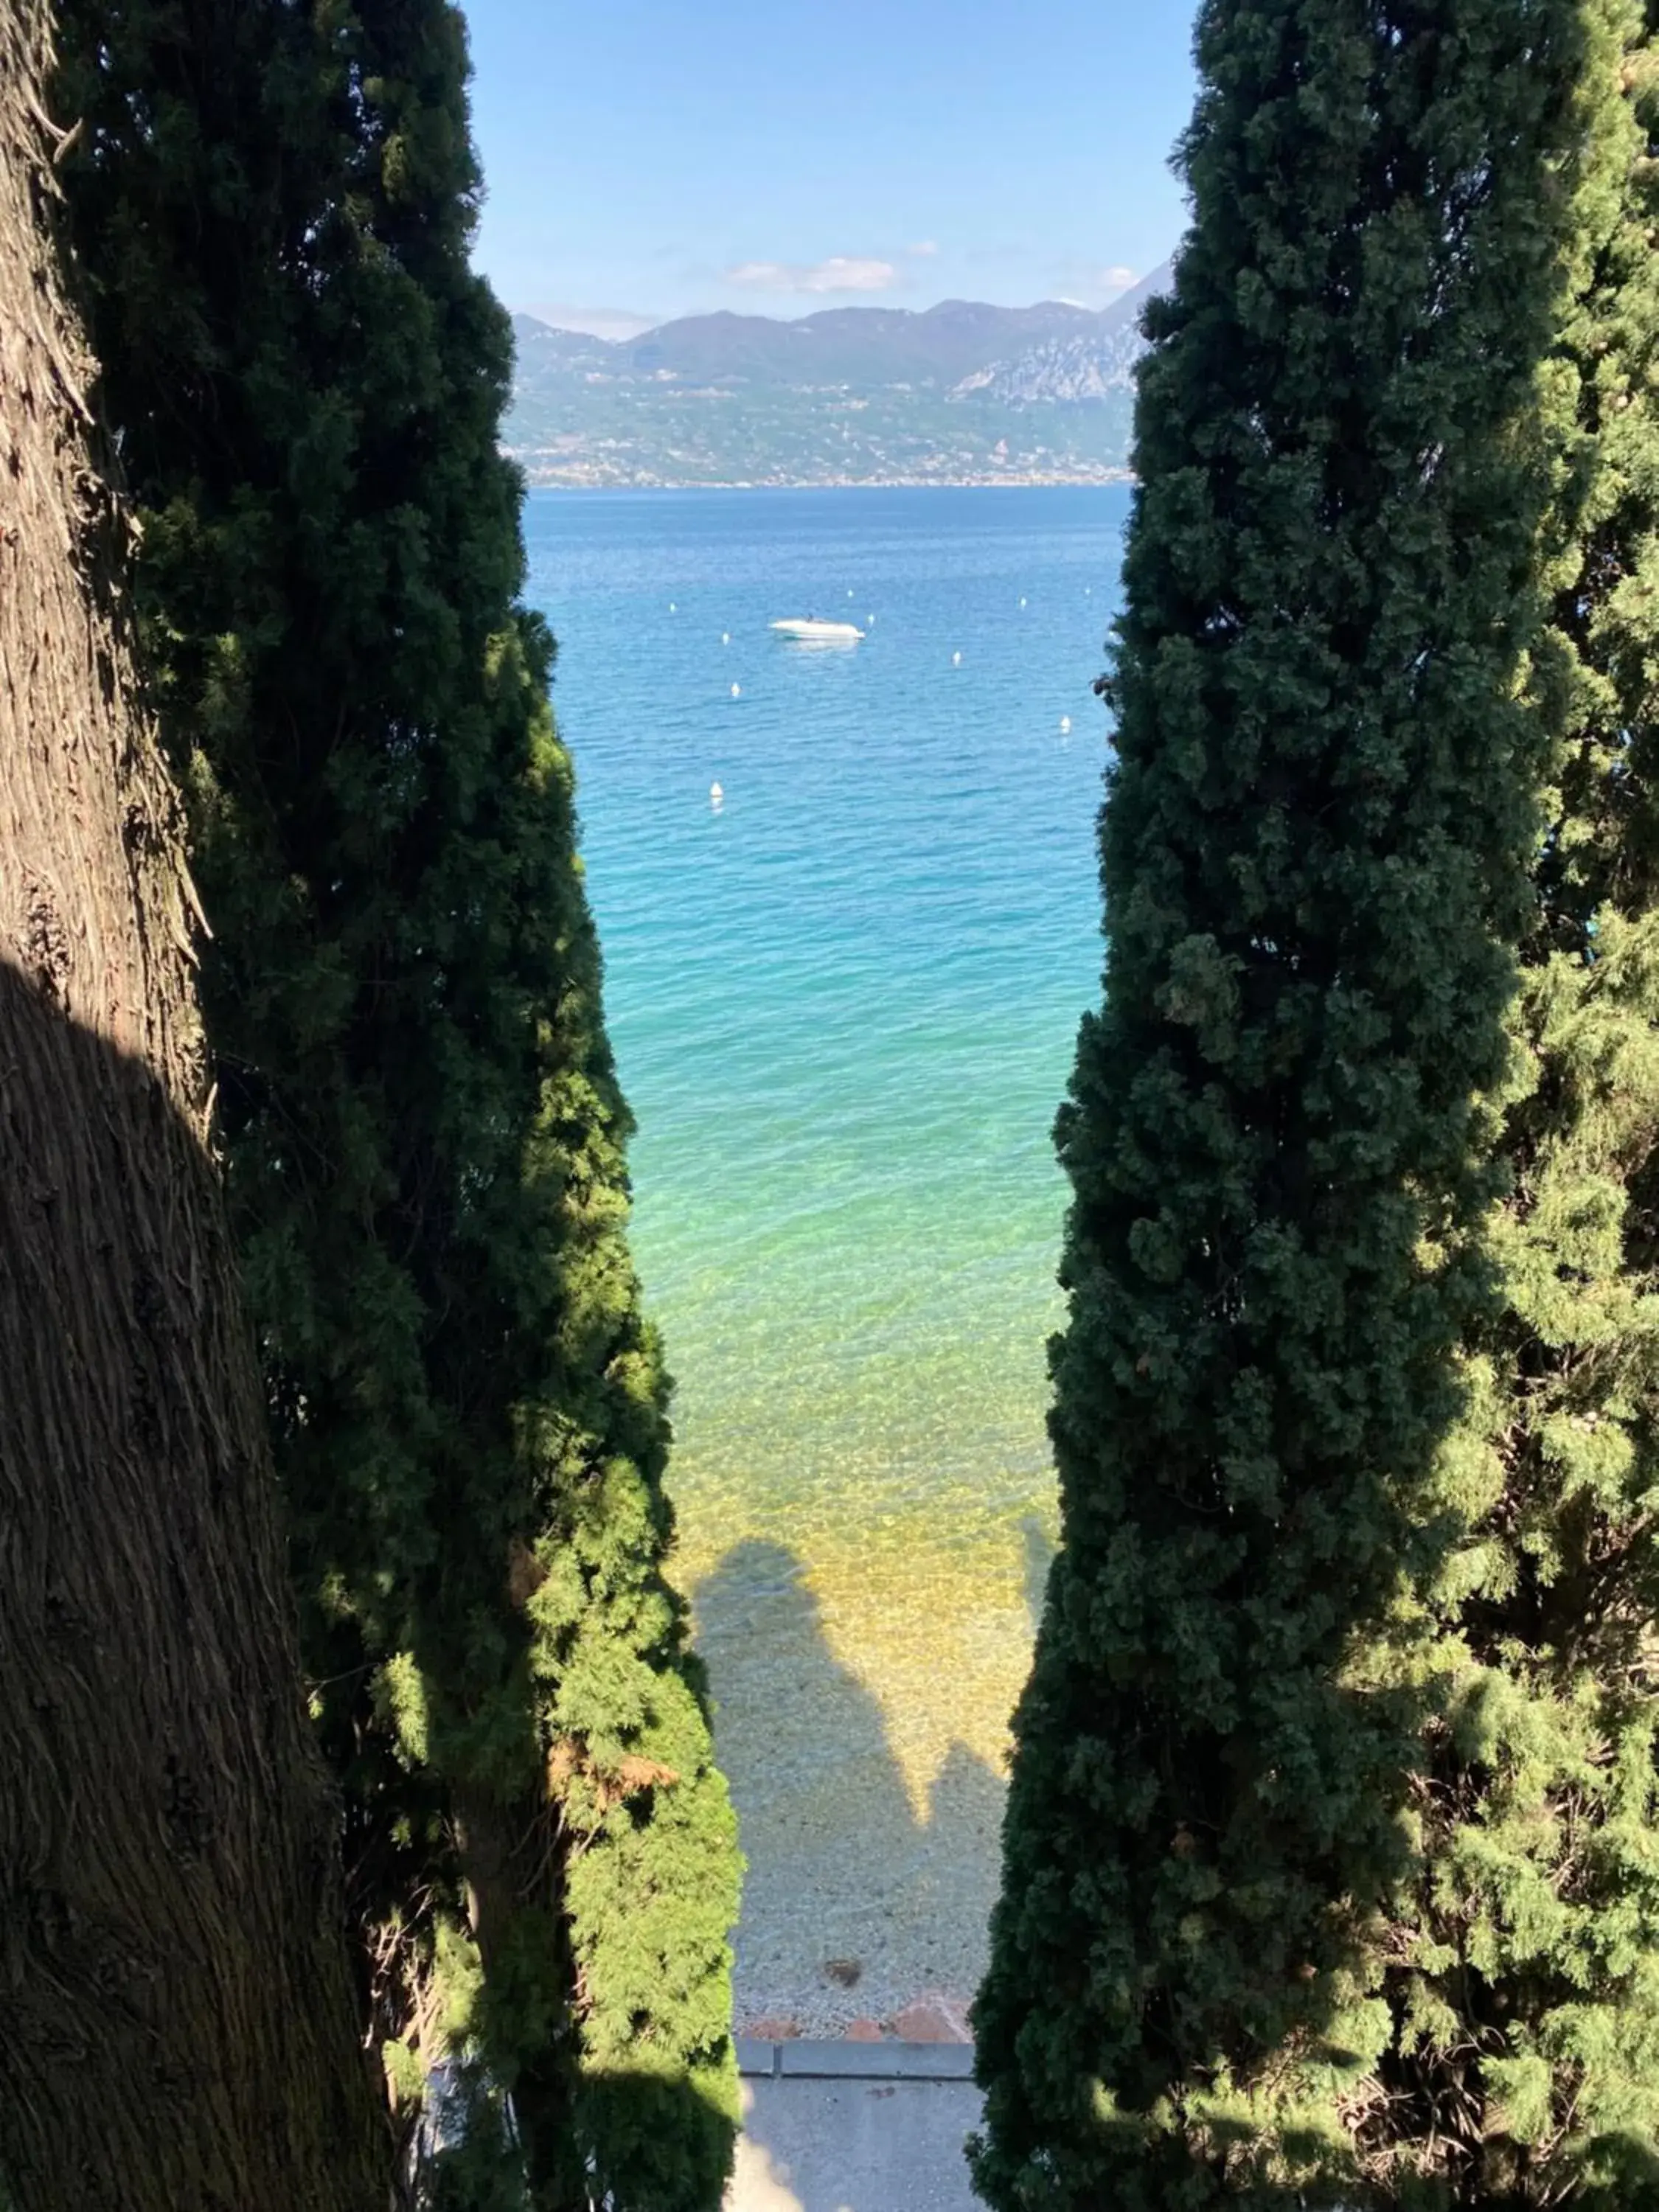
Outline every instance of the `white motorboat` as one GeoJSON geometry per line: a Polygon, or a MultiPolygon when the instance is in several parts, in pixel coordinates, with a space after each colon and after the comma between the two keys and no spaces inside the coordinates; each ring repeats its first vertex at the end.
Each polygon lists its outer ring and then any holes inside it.
{"type": "Polygon", "coordinates": [[[838,622],[810,616],[805,617],[786,618],[772,622],[769,627],[773,631],[789,637],[809,641],[858,641],[866,634],[851,623],[838,622]]]}

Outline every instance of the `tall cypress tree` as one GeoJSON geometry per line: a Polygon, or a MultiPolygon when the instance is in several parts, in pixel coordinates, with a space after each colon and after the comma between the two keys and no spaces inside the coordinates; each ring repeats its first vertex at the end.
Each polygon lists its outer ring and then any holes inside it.
{"type": "Polygon", "coordinates": [[[1109,943],[1103,1009],[1085,1023],[1059,1143],[1074,1190],[1062,1268],[1071,1312],[1053,1355],[1063,1531],[1021,1710],[992,1960],[975,2014],[988,2116],[975,2179],[994,2207],[1155,2208],[1356,2203],[1366,2185],[1349,2120],[1392,2033],[1383,1986],[1412,1856],[1421,1643],[1413,1617],[1455,1530],[1439,1514],[1443,1452],[1460,1407],[1456,1347],[1493,1292],[1478,1231],[1495,1186],[1485,1094],[1501,1079],[1545,744],[1526,672],[1543,617],[1537,542],[1550,480],[1538,392],[1576,211],[1583,9],[1572,0],[1209,0],[1199,20],[1200,101],[1181,155],[1194,206],[1170,298],[1151,307],[1137,417],[1138,474],[1112,678],[1117,752],[1100,829],[1109,943]]]}
{"type": "Polygon", "coordinates": [[[548,710],[552,641],[518,605],[520,482],[495,447],[510,368],[507,319],[466,263],[479,183],[468,134],[461,18],[445,1],[70,0],[71,97],[90,126],[70,186],[109,369],[103,392],[147,526],[138,581],[153,682],[191,795],[199,880],[216,938],[204,977],[240,1248],[264,1352],[319,1731],[344,1785],[368,2002],[406,2110],[435,2057],[463,2062],[471,2149],[516,2160],[492,2103],[510,2093],[536,2203],[684,2211],[718,2202],[736,2117],[726,1936],[736,1911],[736,1837],[680,1601],[666,1583],[665,1381],[626,1249],[628,1119],[604,1033],[598,951],[577,857],[571,770],[548,710]]]}
{"type": "Polygon", "coordinates": [[[1423,1796],[1427,1869],[1391,1986],[1399,2035],[1369,2097],[1362,2135],[1377,2174],[1439,2201],[1504,2212],[1570,2202],[1633,2212],[1659,2204],[1659,6],[1631,0],[1599,28],[1591,125],[1601,174],[1553,382],[1562,421],[1553,635],[1539,655],[1566,731],[1549,790],[1503,1132],[1514,1184],[1492,1220],[1504,1310],[1474,1347],[1470,1410],[1449,1462],[1448,1502],[1469,1527],[1434,1594],[1437,1694],[1423,1796]]]}

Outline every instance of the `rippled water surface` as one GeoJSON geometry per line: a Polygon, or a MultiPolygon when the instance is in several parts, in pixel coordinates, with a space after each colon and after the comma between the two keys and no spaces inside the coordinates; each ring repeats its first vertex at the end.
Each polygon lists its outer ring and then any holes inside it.
{"type": "Polygon", "coordinates": [[[1006,1717],[1026,1665],[1032,1603],[1052,1523],[1043,1366],[1064,1194],[1049,1139],[1080,1013],[1097,993],[1098,904],[1092,843],[1105,723],[1091,689],[1116,594],[1122,489],[534,493],[526,509],[532,593],[560,639],[555,702],[577,764],[589,882],[605,951],[610,1029],[635,1115],[635,1252],[677,1380],[673,1485],[681,1519],[680,1579],[693,1595],[751,1865],[739,1983],[746,2003],[837,2016],[972,1978],[991,1881],[1006,1717]],[[866,639],[842,648],[786,643],[767,624],[808,611],[858,622],[866,639]],[[854,1994],[821,1971],[826,1959],[859,1960],[854,1994]]]}

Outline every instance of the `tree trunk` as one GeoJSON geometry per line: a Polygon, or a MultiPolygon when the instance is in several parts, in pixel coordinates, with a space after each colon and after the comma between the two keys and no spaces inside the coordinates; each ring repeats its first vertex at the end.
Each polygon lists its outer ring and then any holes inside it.
{"type": "Polygon", "coordinates": [[[355,2038],[338,1906],[332,1816],[309,1741],[283,1585],[262,1402],[222,1226],[191,964],[189,898],[173,799],[150,730],[137,713],[116,607],[113,515],[88,459],[88,361],[56,276],[48,128],[40,106],[49,45],[45,0],[0,0],[0,2166],[18,2212],[364,2212],[392,2195],[392,2156],[370,2063],[355,2038]]]}
{"type": "MultiPolygon", "coordinates": [[[[511,1993],[528,1990],[533,2002],[550,1986],[574,1986],[562,1859],[545,1832],[545,1810],[529,1802],[508,1808],[485,1789],[458,1787],[453,1798],[459,1846],[466,1876],[471,1923],[489,1983],[511,1993]],[[544,1957],[526,1978],[526,1948],[542,1951],[544,1957]]],[[[508,2085],[535,2212],[581,2212],[592,2201],[574,2120],[580,2089],[580,2034],[572,2013],[561,2019],[545,2017],[508,2085]]]]}

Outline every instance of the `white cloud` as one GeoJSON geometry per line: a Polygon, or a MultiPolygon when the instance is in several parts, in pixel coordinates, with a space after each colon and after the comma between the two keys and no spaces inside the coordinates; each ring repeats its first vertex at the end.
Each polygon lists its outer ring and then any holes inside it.
{"type": "Polygon", "coordinates": [[[898,283],[898,270],[893,264],[884,260],[837,255],[810,265],[765,261],[745,262],[725,271],[727,283],[761,290],[821,295],[848,292],[866,293],[885,291],[898,283]]]}
{"type": "Polygon", "coordinates": [[[658,325],[664,318],[618,308],[584,306],[565,301],[532,303],[523,312],[555,328],[614,341],[629,340],[658,325]]]}
{"type": "Polygon", "coordinates": [[[938,242],[930,239],[921,240],[908,246],[905,251],[912,258],[931,258],[938,255],[940,250],[938,242]]]}
{"type": "Polygon", "coordinates": [[[1052,295],[1066,302],[1099,311],[1139,283],[1141,272],[1127,264],[1103,264],[1091,260],[1069,259],[1051,266],[1053,277],[1060,282],[1052,295]]]}

